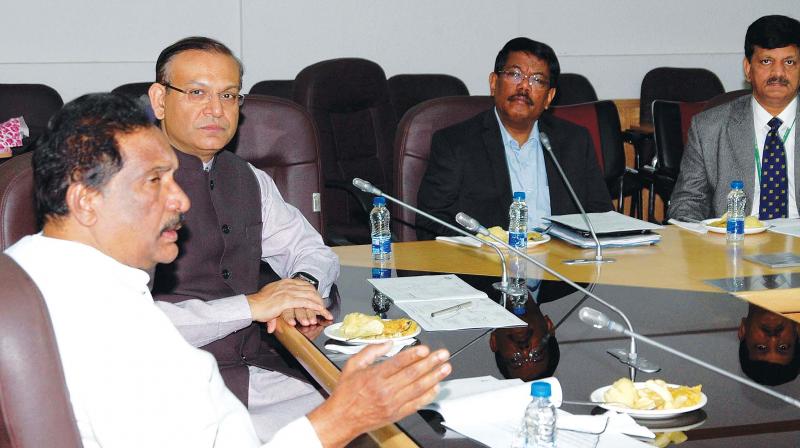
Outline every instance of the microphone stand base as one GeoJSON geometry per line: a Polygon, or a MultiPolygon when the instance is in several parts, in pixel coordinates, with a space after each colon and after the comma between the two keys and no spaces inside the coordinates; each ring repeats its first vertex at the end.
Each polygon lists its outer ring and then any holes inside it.
{"type": "Polygon", "coordinates": [[[630,356],[630,354],[627,350],[619,348],[609,349],[606,352],[620,361],[619,362],[639,371],[647,373],[654,373],[660,371],[661,367],[654,363],[638,356],[634,358],[630,356]]]}
{"type": "Polygon", "coordinates": [[[616,259],[612,258],[592,259],[571,259],[563,260],[562,263],[568,265],[590,264],[594,264],[611,263],[616,262],[616,259]]]}
{"type": "Polygon", "coordinates": [[[506,294],[513,297],[519,297],[527,294],[527,288],[522,288],[509,284],[504,284],[500,282],[493,283],[493,288],[506,294]]]}

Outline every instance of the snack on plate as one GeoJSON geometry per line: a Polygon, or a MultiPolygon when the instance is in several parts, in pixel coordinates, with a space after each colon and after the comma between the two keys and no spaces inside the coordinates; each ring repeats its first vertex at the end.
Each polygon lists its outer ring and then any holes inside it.
{"type": "MultiPolygon", "coordinates": [[[[745,228],[760,228],[766,225],[755,216],[750,215],[745,218],[745,228]]],[[[707,225],[711,227],[725,228],[727,225],[727,212],[721,218],[712,222],[707,225]]]]}
{"type": "Polygon", "coordinates": [[[405,318],[390,320],[383,320],[378,316],[368,315],[361,313],[351,313],[346,315],[340,328],[340,333],[346,338],[351,339],[355,338],[368,339],[383,339],[403,337],[416,332],[418,325],[415,321],[405,318]]]}
{"type": "Polygon", "coordinates": [[[620,378],[605,392],[604,397],[605,402],[620,403],[634,409],[648,410],[652,409],[661,410],[677,409],[695,405],[701,401],[701,384],[693,387],[681,386],[668,386],[666,382],[659,379],[646,381],[643,386],[639,388],[628,378],[620,378]]]}
{"type": "MultiPolygon", "coordinates": [[[[508,239],[508,232],[499,226],[495,226],[488,229],[487,230],[493,235],[502,240],[507,241],[508,239]]],[[[544,238],[542,234],[538,232],[532,231],[527,232],[527,239],[530,241],[542,241],[544,238]]],[[[479,234],[477,236],[481,239],[485,241],[495,241],[486,236],[479,234]]]]}

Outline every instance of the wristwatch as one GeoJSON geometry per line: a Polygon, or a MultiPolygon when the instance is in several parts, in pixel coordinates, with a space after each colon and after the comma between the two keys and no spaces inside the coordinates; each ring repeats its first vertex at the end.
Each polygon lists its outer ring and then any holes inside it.
{"type": "Polygon", "coordinates": [[[318,289],[319,283],[319,281],[313,276],[303,271],[295,273],[292,277],[294,279],[298,279],[303,280],[309,283],[318,289]]]}

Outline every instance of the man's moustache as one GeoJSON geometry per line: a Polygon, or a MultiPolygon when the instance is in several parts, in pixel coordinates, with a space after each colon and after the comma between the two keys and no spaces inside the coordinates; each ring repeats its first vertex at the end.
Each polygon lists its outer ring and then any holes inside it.
{"type": "Polygon", "coordinates": [[[767,84],[779,84],[783,86],[788,86],[789,84],[789,80],[783,77],[779,77],[775,76],[777,77],[771,77],[767,80],[767,84]]]}
{"type": "Polygon", "coordinates": [[[162,233],[166,231],[173,230],[177,230],[182,226],[185,221],[185,217],[183,213],[180,214],[168,222],[162,229],[162,233]]]}
{"type": "Polygon", "coordinates": [[[507,99],[510,101],[513,101],[517,99],[524,99],[529,105],[533,105],[533,101],[531,98],[524,94],[516,94],[511,96],[507,99]]]}

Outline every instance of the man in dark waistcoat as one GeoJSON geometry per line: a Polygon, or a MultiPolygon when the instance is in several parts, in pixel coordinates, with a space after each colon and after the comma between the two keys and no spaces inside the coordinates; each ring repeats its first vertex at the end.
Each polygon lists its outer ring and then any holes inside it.
{"type": "MultiPolygon", "coordinates": [[[[174,177],[193,202],[179,236],[180,256],[171,264],[157,266],[154,277],[153,296],[189,342],[214,354],[226,385],[248,408],[261,438],[266,440],[281,426],[308,412],[322,402],[322,396],[307,383],[285,375],[287,367],[278,354],[262,341],[264,316],[275,316],[267,311],[288,301],[321,303],[339,272],[338,259],[298,210],[283,201],[272,179],[231,152],[222,150],[233,137],[238,126],[242,65],[226,46],[209,38],[194,37],[181,40],[163,50],[156,63],[156,82],[150,87],[149,94],[154,113],[180,161],[174,177]],[[263,286],[259,282],[259,266],[263,259],[281,279],[263,286]]],[[[283,316],[290,323],[316,323],[317,314],[298,304],[295,310],[283,316]]],[[[266,323],[270,332],[275,328],[276,321],[266,323]]],[[[330,320],[331,314],[323,310],[322,316],[330,320]]]]}

